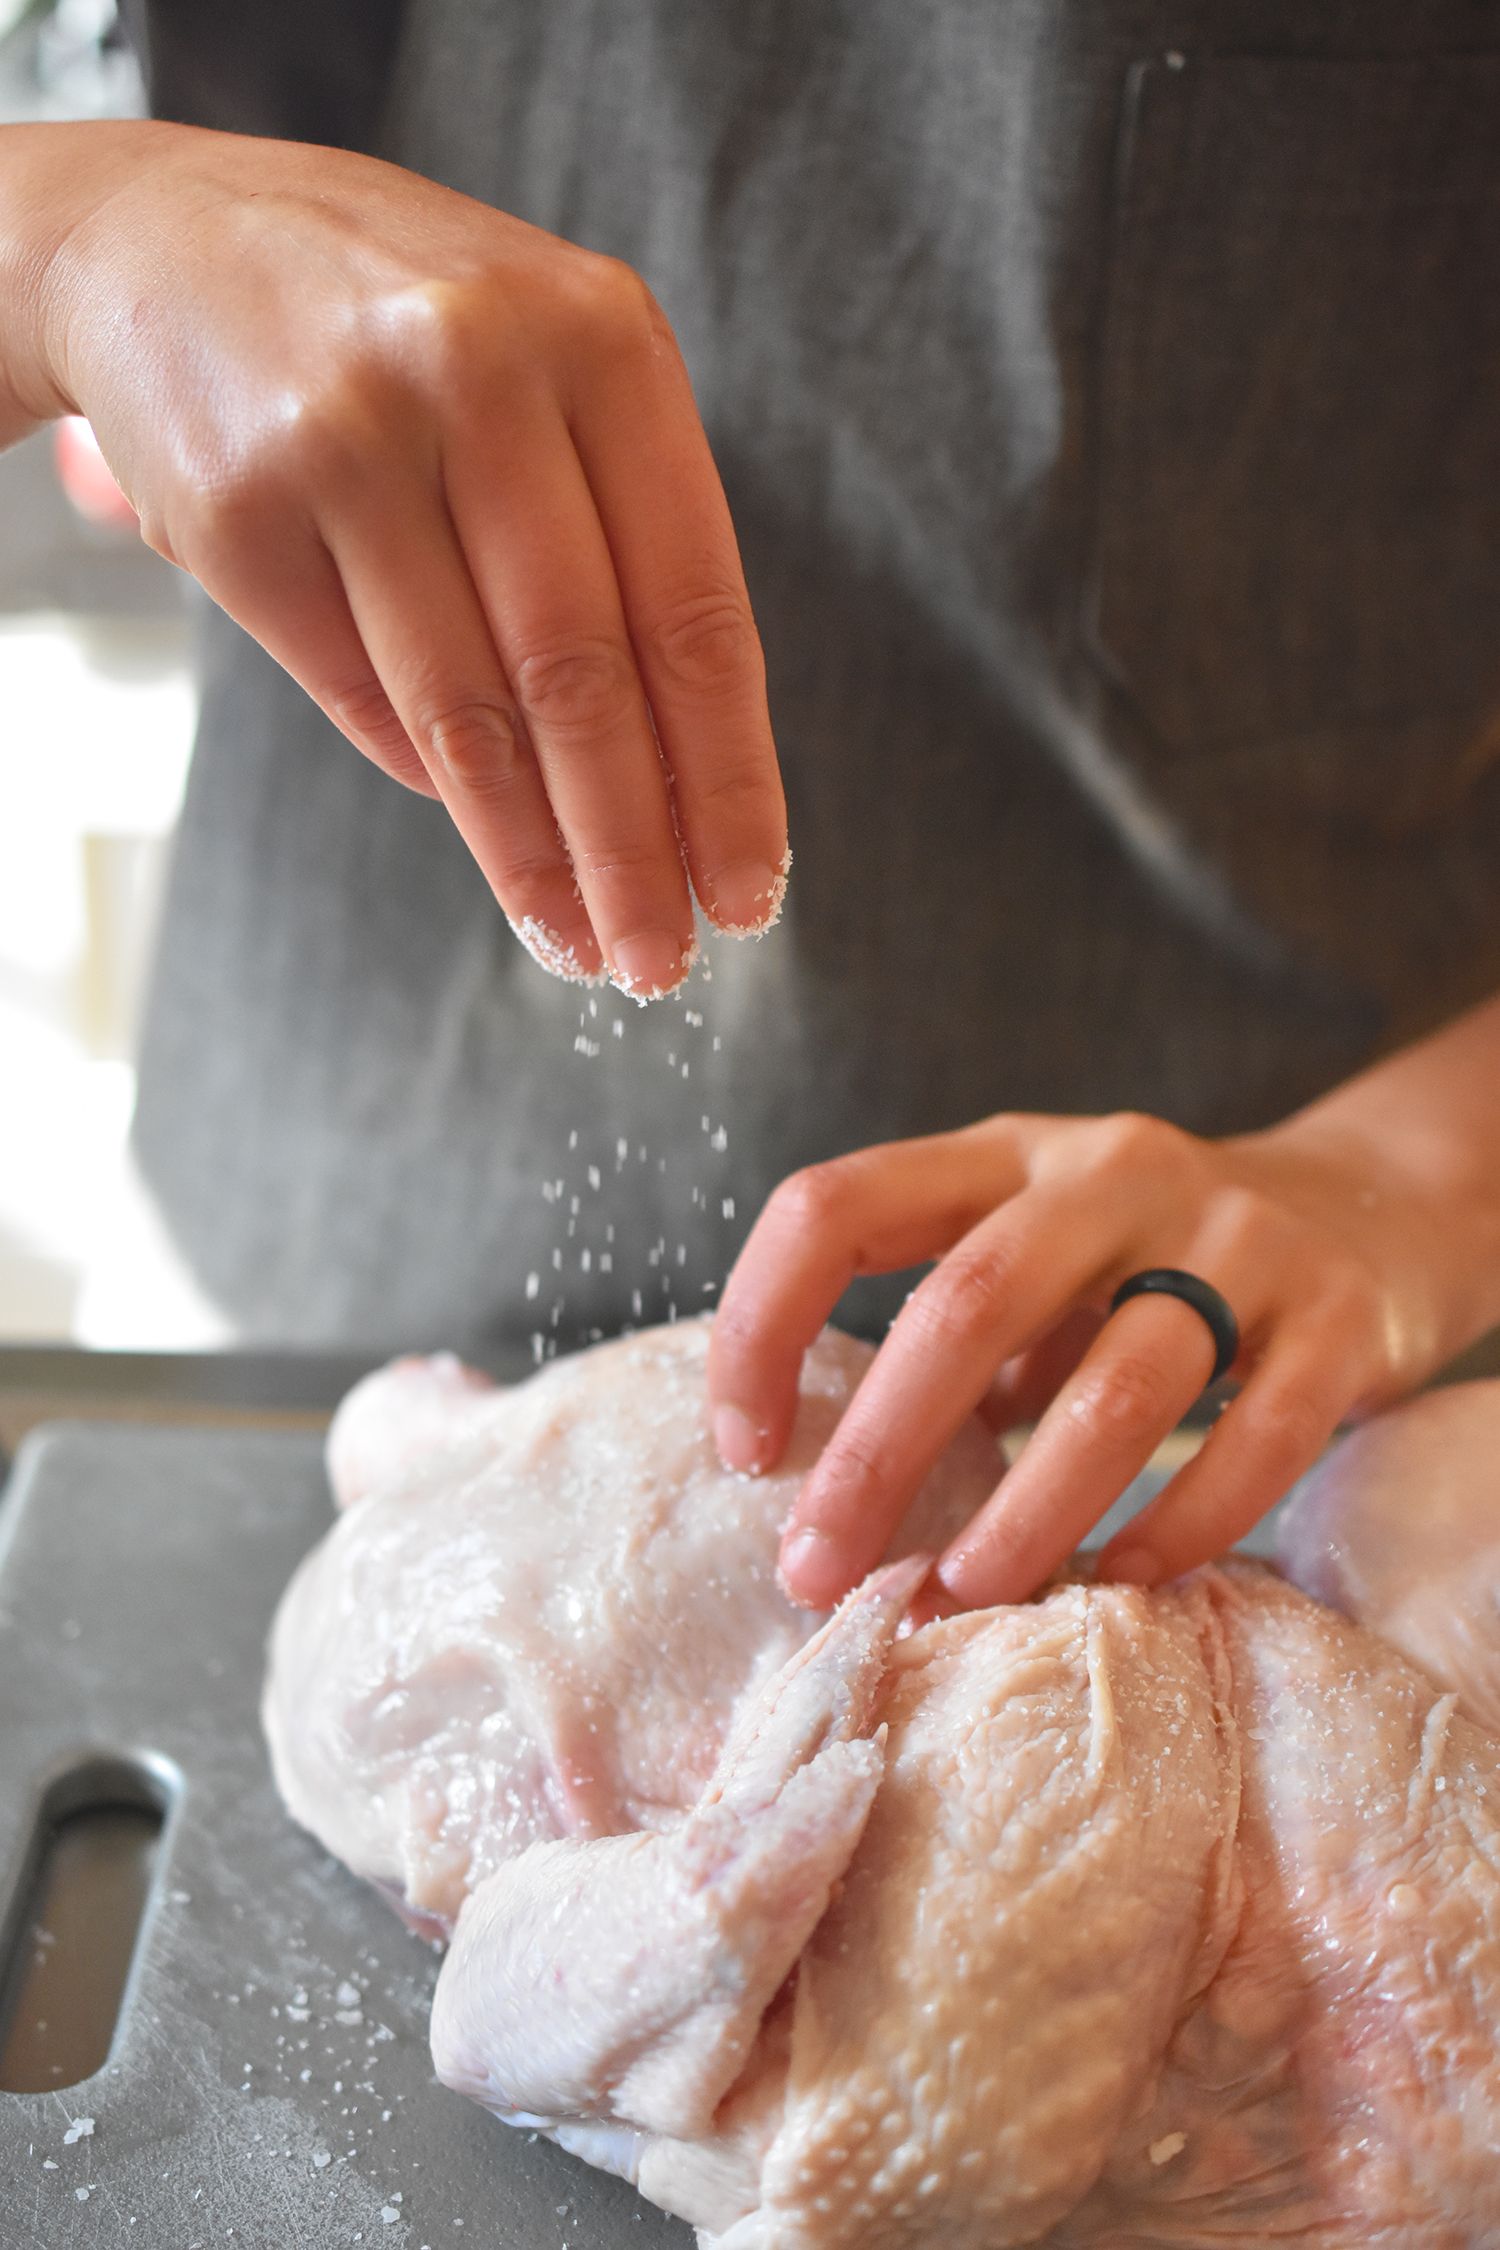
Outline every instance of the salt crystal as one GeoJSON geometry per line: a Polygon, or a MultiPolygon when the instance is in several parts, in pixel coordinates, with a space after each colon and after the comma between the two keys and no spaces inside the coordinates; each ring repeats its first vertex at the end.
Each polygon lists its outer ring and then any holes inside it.
{"type": "Polygon", "coordinates": [[[69,2146],[84,2138],[91,2137],[95,2129],[95,2120],[90,2115],[73,2119],[63,2137],[64,2146],[69,2146]]]}
{"type": "Polygon", "coordinates": [[[1150,2161],[1155,2166],[1164,2165],[1178,2155],[1187,2146],[1187,2135],[1181,2131],[1175,2131],[1164,2136],[1151,2144],[1148,2151],[1150,2161]]]}

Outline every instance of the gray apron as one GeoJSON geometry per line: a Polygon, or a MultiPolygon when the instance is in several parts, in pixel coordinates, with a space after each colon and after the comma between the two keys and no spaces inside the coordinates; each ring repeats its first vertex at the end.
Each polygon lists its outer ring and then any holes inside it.
{"type": "MultiPolygon", "coordinates": [[[[765,644],[797,860],[783,926],[759,945],[712,948],[713,981],[648,1012],[552,983],[521,953],[442,812],[388,783],[221,617],[206,620],[206,701],[145,1033],[137,1139],[146,1173],[194,1267],[252,1338],[357,1344],[560,1342],[708,1301],[764,1195],[790,1168],[873,1139],[955,1126],[1001,1108],[1149,1109],[1210,1134],[1264,1124],[1500,984],[1500,8],[1457,0],[699,0],[414,0],[397,28],[370,142],[383,154],[638,267],[676,324],[731,500],[765,644]]],[[[888,1316],[906,1283],[865,1285],[850,1310],[865,1325],[888,1316]]]]}

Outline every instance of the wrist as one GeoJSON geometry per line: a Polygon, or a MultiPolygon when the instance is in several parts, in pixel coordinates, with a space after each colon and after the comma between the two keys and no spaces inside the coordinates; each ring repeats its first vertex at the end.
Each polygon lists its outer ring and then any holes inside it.
{"type": "Polygon", "coordinates": [[[1263,1165],[1295,1178],[1305,1211],[1331,1225],[1393,1279],[1404,1279],[1407,1301],[1425,1301],[1430,1372],[1500,1323],[1500,1174],[1488,1136],[1471,1131],[1467,1119],[1405,1106],[1369,1078],[1341,1088],[1286,1120],[1232,1144],[1253,1168],[1263,1165]]]}
{"type": "Polygon", "coordinates": [[[93,223],[134,175],[148,149],[181,129],[146,121],[103,121],[0,127],[0,421],[0,444],[12,442],[39,424],[80,409],[69,372],[69,334],[74,307],[94,300],[90,277],[98,246],[93,223]]]}

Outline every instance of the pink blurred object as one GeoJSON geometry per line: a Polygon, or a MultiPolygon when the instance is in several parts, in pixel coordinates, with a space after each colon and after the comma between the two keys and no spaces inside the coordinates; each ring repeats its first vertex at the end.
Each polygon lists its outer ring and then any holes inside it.
{"type": "Polygon", "coordinates": [[[54,457],[59,479],[70,503],[89,523],[134,530],[138,524],[136,512],[116,481],[105,460],[89,422],[82,417],[67,417],[58,423],[54,435],[54,457]]]}

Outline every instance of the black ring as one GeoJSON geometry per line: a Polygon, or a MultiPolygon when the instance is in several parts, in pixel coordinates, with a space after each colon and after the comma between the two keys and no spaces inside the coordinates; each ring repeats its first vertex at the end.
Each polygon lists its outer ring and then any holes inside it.
{"type": "Polygon", "coordinates": [[[1216,1382],[1233,1364],[1239,1352],[1239,1328],[1233,1310],[1219,1290],[1199,1276],[1180,1269],[1158,1268],[1142,1270],[1123,1281],[1111,1300],[1110,1310],[1112,1314],[1131,1298],[1146,1294],[1172,1295],[1192,1308],[1207,1324],[1215,1344],[1215,1358],[1209,1384],[1216,1382]]]}

